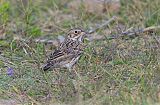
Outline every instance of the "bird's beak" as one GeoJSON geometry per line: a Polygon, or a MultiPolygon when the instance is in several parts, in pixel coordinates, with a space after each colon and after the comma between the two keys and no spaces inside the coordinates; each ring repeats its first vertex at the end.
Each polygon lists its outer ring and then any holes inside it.
{"type": "Polygon", "coordinates": [[[81,38],[84,42],[84,39],[86,41],[90,41],[88,32],[82,31],[81,38]]]}

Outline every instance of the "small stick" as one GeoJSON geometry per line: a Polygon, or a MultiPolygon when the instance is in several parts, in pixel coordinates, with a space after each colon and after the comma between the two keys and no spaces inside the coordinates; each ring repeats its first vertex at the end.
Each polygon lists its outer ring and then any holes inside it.
{"type": "Polygon", "coordinates": [[[88,34],[91,34],[95,32],[99,29],[101,29],[106,26],[108,26],[109,23],[116,19],[116,16],[113,16],[113,17],[101,25],[92,30],[89,31],[88,34]]]}
{"type": "MultiPolygon", "coordinates": [[[[140,34],[140,33],[144,33],[144,32],[151,31],[151,30],[155,30],[160,28],[160,26],[151,26],[151,27],[148,27],[143,29],[137,29],[138,30],[132,31],[130,30],[131,28],[128,29],[125,31],[121,33],[116,35],[113,35],[109,37],[109,39],[115,39],[120,37],[124,37],[125,35],[130,37],[132,37],[133,35],[140,34]]],[[[132,29],[133,29],[133,28],[132,29]]]]}
{"type": "Polygon", "coordinates": [[[160,26],[150,26],[152,27],[148,27],[144,29],[143,28],[143,32],[149,31],[152,30],[160,29],[160,26]]]}

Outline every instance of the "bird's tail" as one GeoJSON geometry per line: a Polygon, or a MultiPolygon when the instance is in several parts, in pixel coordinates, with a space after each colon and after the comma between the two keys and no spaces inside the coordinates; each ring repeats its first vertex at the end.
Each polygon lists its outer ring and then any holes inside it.
{"type": "Polygon", "coordinates": [[[43,65],[42,69],[45,71],[49,70],[51,68],[51,64],[50,63],[46,63],[48,64],[43,65]]]}

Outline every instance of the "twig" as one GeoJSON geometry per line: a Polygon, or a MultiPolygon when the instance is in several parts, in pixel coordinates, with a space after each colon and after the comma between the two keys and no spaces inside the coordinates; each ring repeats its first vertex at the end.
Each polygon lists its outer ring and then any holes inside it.
{"type": "Polygon", "coordinates": [[[113,17],[101,25],[92,30],[88,31],[88,34],[91,34],[95,32],[99,29],[101,29],[108,25],[109,23],[116,19],[116,16],[113,16],[113,17]]]}
{"type": "Polygon", "coordinates": [[[143,28],[139,29],[134,29],[131,31],[130,29],[132,28],[130,28],[123,32],[119,34],[113,35],[107,38],[112,39],[116,39],[120,37],[128,36],[129,37],[134,37],[132,36],[136,37],[134,35],[140,34],[143,33],[150,31],[155,30],[160,28],[160,26],[153,26],[149,27],[142,29],[143,28]]]}
{"type": "Polygon", "coordinates": [[[43,43],[56,45],[59,43],[58,40],[52,39],[54,40],[42,39],[35,39],[34,41],[37,43],[43,43]]]}
{"type": "Polygon", "coordinates": [[[152,26],[147,28],[146,28],[142,31],[144,32],[153,30],[160,29],[160,26],[152,26]]]}
{"type": "MultiPolygon", "coordinates": [[[[112,39],[116,39],[118,38],[127,36],[131,38],[132,37],[137,37],[135,36],[141,33],[147,32],[153,30],[160,29],[160,26],[152,26],[150,27],[138,29],[135,29],[132,27],[126,30],[127,31],[121,31],[123,32],[113,35],[112,35],[105,37],[101,36],[103,37],[95,37],[91,40],[99,40],[104,39],[106,38],[111,40],[112,39]]],[[[53,45],[57,46],[59,42],[59,40],[55,39],[49,39],[51,40],[47,39],[40,38],[32,40],[37,43],[53,44],[53,45]]],[[[94,29],[87,32],[89,34],[91,34],[95,32],[99,29],[101,29],[108,25],[109,23],[116,19],[116,18],[114,15],[113,17],[98,27],[97,27],[94,29]]],[[[15,40],[18,40],[23,41],[27,43],[31,42],[30,41],[22,38],[19,38],[15,40]]]]}

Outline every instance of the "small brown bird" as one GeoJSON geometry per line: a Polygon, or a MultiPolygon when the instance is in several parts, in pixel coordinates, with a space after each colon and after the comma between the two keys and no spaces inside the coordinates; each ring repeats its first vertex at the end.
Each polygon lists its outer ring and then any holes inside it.
{"type": "Polygon", "coordinates": [[[50,69],[53,68],[66,68],[71,69],[76,62],[77,62],[80,57],[80,56],[83,52],[84,46],[85,48],[84,43],[84,37],[86,36],[86,32],[78,28],[74,29],[71,29],[68,33],[64,40],[55,51],[50,54],[47,60],[47,63],[43,66],[43,70],[45,71],[50,69]]]}

